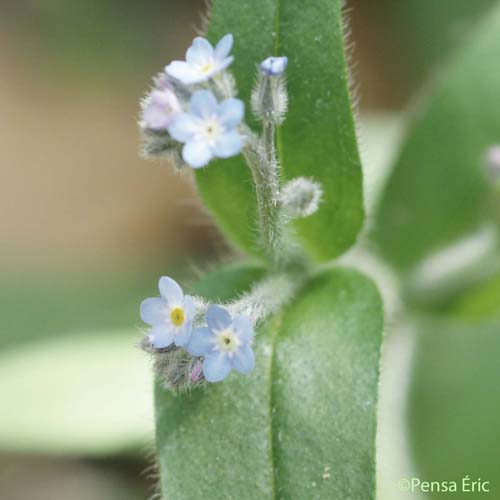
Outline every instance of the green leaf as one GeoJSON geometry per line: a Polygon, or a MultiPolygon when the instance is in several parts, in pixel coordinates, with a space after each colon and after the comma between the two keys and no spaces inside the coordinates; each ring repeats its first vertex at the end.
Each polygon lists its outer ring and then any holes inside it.
{"type": "MultiPolygon", "coordinates": [[[[254,0],[250,1],[214,0],[208,36],[213,43],[230,31],[235,37],[233,70],[238,82],[241,97],[247,104],[255,78],[256,64],[271,54],[283,54],[289,56],[289,65],[287,69],[290,104],[288,116],[279,134],[278,147],[285,180],[298,176],[312,177],[323,185],[324,199],[319,211],[309,218],[297,221],[296,231],[309,252],[315,258],[330,259],[341,254],[352,245],[363,222],[362,179],[347,81],[340,0],[317,0],[306,4],[301,0],[254,0]]],[[[255,198],[249,173],[242,156],[214,163],[196,174],[198,186],[207,205],[218,219],[225,234],[241,247],[253,254],[258,254],[255,198]]]]}
{"type": "Polygon", "coordinates": [[[495,317],[500,317],[500,273],[497,273],[481,283],[473,287],[455,299],[449,308],[448,312],[464,319],[473,319],[477,320],[495,317]]]}
{"type": "Polygon", "coordinates": [[[468,45],[459,52],[416,117],[400,153],[377,214],[375,239],[383,255],[401,270],[408,270],[428,254],[468,234],[490,219],[490,190],[482,170],[482,163],[486,149],[499,140],[500,120],[500,103],[497,90],[500,86],[500,68],[495,64],[500,50],[500,6],[491,11],[468,45]]]}
{"type": "MultiPolygon", "coordinates": [[[[444,480],[461,482],[462,478],[468,475],[471,480],[481,479],[492,483],[490,497],[499,496],[500,472],[497,465],[500,461],[500,449],[493,444],[500,442],[500,430],[498,426],[498,416],[500,409],[498,382],[500,378],[500,365],[497,360],[500,347],[500,276],[498,272],[455,298],[441,314],[423,316],[417,324],[416,349],[414,355],[408,407],[410,441],[415,462],[422,476],[444,480]]],[[[458,492],[453,496],[471,500],[483,498],[487,493],[458,492]]],[[[437,493],[434,498],[442,498],[437,493]]]]}
{"type": "Polygon", "coordinates": [[[247,263],[243,264],[239,263],[233,263],[225,266],[210,273],[205,276],[197,283],[193,293],[201,296],[210,297],[211,300],[218,301],[227,301],[232,299],[241,293],[247,292],[252,284],[263,276],[265,270],[257,264],[247,263]]]}
{"type": "Polygon", "coordinates": [[[390,173],[390,168],[393,162],[401,141],[403,120],[401,115],[394,113],[367,113],[360,116],[359,131],[360,143],[363,144],[362,155],[364,186],[364,195],[366,212],[368,217],[372,217],[374,209],[377,205],[384,185],[390,173]]]}
{"type": "MultiPolygon", "coordinates": [[[[80,332],[117,330],[125,330],[138,321],[138,304],[143,298],[157,294],[158,262],[142,266],[138,269],[129,269],[125,272],[87,273],[75,279],[74,273],[65,274],[54,269],[31,268],[21,271],[18,265],[3,265],[0,269],[1,280],[0,287],[0,350],[24,343],[29,343],[71,332],[80,332]]],[[[175,267],[183,272],[180,263],[172,263],[175,267]]]]}
{"type": "MultiPolygon", "coordinates": [[[[420,325],[417,340],[417,347],[413,360],[413,369],[408,408],[410,437],[413,457],[420,477],[431,480],[458,482],[459,491],[453,494],[453,498],[472,500],[498,497],[500,478],[499,464],[500,460],[500,428],[497,421],[500,410],[499,386],[500,370],[498,355],[500,348],[500,319],[493,319],[477,321],[459,321],[455,318],[428,320],[420,325]],[[464,476],[469,476],[471,481],[482,480],[491,482],[491,494],[460,491],[464,476]]],[[[435,492],[429,498],[441,499],[444,494],[435,492]]]]}
{"type": "Polygon", "coordinates": [[[148,389],[151,377],[148,357],[135,346],[141,336],[136,332],[111,332],[74,333],[44,341],[32,342],[26,346],[2,350],[0,357],[0,392],[2,399],[2,410],[0,414],[0,450],[29,453],[104,456],[125,452],[140,452],[150,441],[153,433],[152,422],[152,395],[148,389]]]}
{"type": "MultiPolygon", "coordinates": [[[[375,424],[379,355],[382,327],[382,307],[377,290],[369,280],[354,271],[337,269],[315,278],[290,306],[260,328],[254,346],[256,353],[256,368],[250,376],[243,376],[233,373],[225,381],[185,395],[175,396],[156,387],[157,440],[162,490],[165,498],[194,500],[212,498],[263,499],[284,498],[288,500],[319,499],[375,498],[375,424]]],[[[220,295],[214,275],[214,296],[220,295]]]]}

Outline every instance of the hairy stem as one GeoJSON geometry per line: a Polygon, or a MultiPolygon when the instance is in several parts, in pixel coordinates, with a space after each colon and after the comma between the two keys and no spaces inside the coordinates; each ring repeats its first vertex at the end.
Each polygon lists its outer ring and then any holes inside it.
{"type": "Polygon", "coordinates": [[[285,225],[278,202],[279,190],[279,165],[276,158],[275,141],[275,129],[273,124],[266,121],[263,126],[262,140],[257,139],[250,131],[246,147],[244,152],[245,158],[251,170],[256,192],[260,241],[274,268],[282,268],[288,259],[289,248],[287,248],[285,225]]]}
{"type": "MultiPolygon", "coordinates": [[[[309,275],[305,272],[298,272],[294,273],[279,273],[271,275],[262,281],[254,285],[248,293],[229,303],[222,305],[229,311],[233,317],[242,314],[248,316],[254,326],[257,326],[269,316],[277,312],[292,299],[303,285],[309,275]]],[[[205,300],[199,297],[194,297],[196,308],[196,315],[194,319],[194,325],[203,324],[205,320],[206,311],[209,305],[205,300]]]]}

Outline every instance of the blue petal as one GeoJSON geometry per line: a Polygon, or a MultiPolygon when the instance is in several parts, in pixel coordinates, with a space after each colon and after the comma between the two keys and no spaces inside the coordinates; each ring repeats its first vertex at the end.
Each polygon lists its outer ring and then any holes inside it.
{"type": "Polygon", "coordinates": [[[184,298],[184,303],[185,321],[188,322],[192,322],[195,312],[195,304],[193,298],[189,295],[185,295],[184,298]]]}
{"type": "Polygon", "coordinates": [[[214,345],[214,336],[210,329],[206,327],[201,327],[193,330],[191,337],[188,344],[186,345],[186,349],[189,353],[194,356],[201,356],[206,354],[213,349],[214,345]]]}
{"type": "Polygon", "coordinates": [[[199,126],[197,119],[191,115],[186,113],[177,113],[173,118],[168,127],[168,131],[171,137],[177,141],[182,142],[188,142],[195,135],[198,130],[199,126]]]}
{"type": "Polygon", "coordinates": [[[206,356],[203,362],[203,372],[205,377],[207,381],[212,382],[217,382],[222,380],[227,377],[231,370],[231,363],[227,355],[219,352],[215,352],[206,356]]]}
{"type": "Polygon", "coordinates": [[[198,90],[192,95],[190,102],[191,113],[196,116],[202,118],[209,117],[217,113],[217,109],[218,105],[215,97],[211,91],[207,90],[198,90]]]}
{"type": "Polygon", "coordinates": [[[182,290],[178,283],[174,280],[165,276],[160,278],[159,283],[159,287],[160,293],[163,299],[167,301],[169,305],[183,305],[184,299],[184,295],[182,290]]]}
{"type": "Polygon", "coordinates": [[[196,37],[193,41],[191,46],[188,49],[186,53],[186,60],[188,63],[197,65],[202,64],[213,57],[214,53],[214,50],[211,44],[204,38],[200,37],[196,37]]]}
{"type": "Polygon", "coordinates": [[[255,359],[253,351],[251,347],[247,344],[236,351],[232,360],[232,367],[237,371],[242,374],[246,374],[250,373],[253,369],[255,365],[255,359]]]}
{"type": "Polygon", "coordinates": [[[185,346],[189,341],[191,336],[192,330],[192,322],[185,323],[182,327],[174,329],[174,342],[176,346],[185,346]]]}
{"type": "Polygon", "coordinates": [[[239,124],[243,120],[244,114],[244,105],[243,101],[234,98],[230,98],[223,101],[219,106],[218,113],[220,121],[224,126],[228,128],[232,128],[239,124]]]}
{"type": "Polygon", "coordinates": [[[207,310],[206,317],[207,325],[212,331],[217,332],[226,329],[230,327],[232,323],[232,319],[228,311],[220,306],[214,305],[210,305],[207,310]]]}
{"type": "Polygon", "coordinates": [[[217,64],[217,71],[221,71],[225,69],[234,61],[234,57],[232,56],[228,56],[230,57],[227,57],[217,64]]]}
{"type": "Polygon", "coordinates": [[[226,58],[229,54],[232,48],[233,44],[233,34],[226,34],[217,44],[215,48],[215,58],[219,60],[226,58]]]}
{"type": "Polygon", "coordinates": [[[186,85],[190,85],[198,82],[201,80],[199,71],[194,67],[188,63],[183,61],[174,61],[165,67],[166,73],[170,76],[178,80],[182,83],[186,85]]]}
{"type": "Polygon", "coordinates": [[[233,323],[233,328],[236,333],[243,344],[247,344],[254,336],[254,332],[253,327],[248,317],[244,315],[241,315],[234,318],[233,323]]]}
{"type": "Polygon", "coordinates": [[[210,145],[206,142],[202,141],[190,141],[185,144],[182,151],[182,156],[185,162],[189,165],[194,168],[200,168],[206,165],[212,159],[213,155],[210,145]]]}
{"type": "Polygon", "coordinates": [[[150,330],[149,335],[150,340],[153,346],[158,349],[165,348],[171,345],[173,341],[173,334],[171,329],[166,325],[156,325],[150,330]]]}
{"type": "Polygon", "coordinates": [[[242,141],[241,137],[238,132],[234,131],[230,131],[219,135],[213,148],[213,151],[217,157],[224,158],[228,158],[232,156],[236,155],[240,153],[242,148],[242,141]]]}
{"type": "Polygon", "coordinates": [[[161,323],[165,320],[167,307],[165,301],[161,298],[149,298],[144,300],[143,300],[140,306],[140,313],[142,320],[146,323],[150,325],[155,325],[161,323]]]}

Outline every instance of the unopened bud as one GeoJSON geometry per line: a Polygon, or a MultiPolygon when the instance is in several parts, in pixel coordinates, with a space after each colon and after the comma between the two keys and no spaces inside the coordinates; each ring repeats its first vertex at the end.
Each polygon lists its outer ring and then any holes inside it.
{"type": "Polygon", "coordinates": [[[205,381],[201,373],[194,377],[192,373],[198,371],[199,360],[189,355],[184,349],[174,347],[169,349],[155,351],[155,362],[154,364],[156,376],[164,388],[176,392],[183,392],[204,385],[205,381]]]}
{"type": "Polygon", "coordinates": [[[287,63],[287,57],[270,57],[260,64],[258,81],[252,93],[252,108],[254,113],[260,120],[272,123],[279,126],[283,121],[287,110],[288,98],[285,82],[284,73],[287,63]]]}
{"type": "Polygon", "coordinates": [[[191,375],[190,377],[192,382],[195,382],[199,380],[203,377],[202,366],[202,362],[198,361],[194,366],[192,370],[191,375]]]}
{"type": "Polygon", "coordinates": [[[141,128],[146,130],[161,131],[166,130],[171,122],[174,116],[182,110],[181,105],[175,93],[169,87],[162,90],[153,90],[141,103],[142,110],[141,117],[139,124],[141,128]]]}
{"type": "Polygon", "coordinates": [[[288,63],[288,58],[284,56],[282,57],[269,57],[260,63],[259,67],[262,73],[268,76],[281,76],[284,72],[288,63]]]}
{"type": "Polygon", "coordinates": [[[309,216],[317,211],[321,201],[322,189],[320,184],[307,178],[299,177],[288,182],[284,185],[280,193],[280,203],[285,214],[294,218],[300,218],[309,216]]]}

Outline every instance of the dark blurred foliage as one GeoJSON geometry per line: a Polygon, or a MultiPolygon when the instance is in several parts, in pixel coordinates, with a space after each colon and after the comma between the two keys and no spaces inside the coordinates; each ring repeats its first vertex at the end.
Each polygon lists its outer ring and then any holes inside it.
{"type": "Polygon", "coordinates": [[[355,84],[359,84],[361,104],[365,107],[387,108],[400,109],[407,101],[432,75],[446,65],[449,53],[464,42],[484,13],[494,4],[496,0],[375,0],[349,0],[347,4],[347,11],[351,20],[352,38],[354,45],[354,54],[353,58],[358,78],[355,84]]]}
{"type": "Polygon", "coordinates": [[[112,85],[144,84],[144,76],[154,68],[158,69],[165,64],[166,56],[179,55],[182,50],[172,33],[185,33],[195,26],[200,26],[200,11],[204,0],[152,0],[141,2],[131,0],[117,1],[105,1],[93,0],[82,2],[71,0],[45,0],[41,2],[34,1],[2,2],[2,27],[16,37],[16,45],[25,55],[36,53],[46,77],[55,76],[71,79],[79,79],[82,85],[95,85],[95,79],[101,79],[112,85]],[[174,42],[175,47],[165,45],[174,42]]]}

